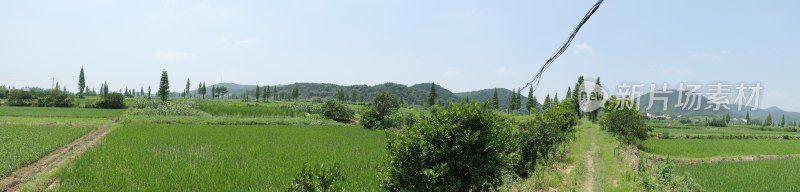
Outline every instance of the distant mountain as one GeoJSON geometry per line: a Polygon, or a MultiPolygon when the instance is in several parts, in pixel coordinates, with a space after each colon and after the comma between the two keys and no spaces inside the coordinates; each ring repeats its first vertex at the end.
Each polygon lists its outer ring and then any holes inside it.
{"type": "MultiPolygon", "coordinates": [[[[489,100],[493,97],[494,89],[484,89],[484,90],[456,93],[454,94],[457,96],[464,99],[472,99],[477,101],[482,102],[489,100]]],[[[503,88],[497,88],[498,96],[498,102],[501,108],[507,107],[511,96],[513,94],[512,90],[507,89],[503,88]]],[[[527,102],[527,97],[521,95],[522,106],[525,106],[527,102]]],[[[540,104],[544,98],[537,98],[539,100],[540,104]]],[[[563,99],[562,97],[558,99],[563,99]]]]}
{"type": "MultiPolygon", "coordinates": [[[[436,88],[437,99],[437,103],[442,104],[446,103],[447,101],[451,101],[460,100],[461,98],[447,89],[442,87],[441,86],[437,84],[435,90],[436,88]]],[[[413,85],[409,88],[412,88],[424,91],[426,94],[424,99],[427,99],[427,93],[430,91],[431,83],[421,83],[419,84],[413,85]]]]}
{"type": "MultiPolygon", "coordinates": [[[[401,98],[405,104],[424,105],[427,101],[431,83],[421,83],[410,86],[394,83],[386,83],[372,86],[366,85],[355,85],[345,86],[327,83],[293,83],[295,84],[270,86],[278,91],[276,95],[285,97],[289,97],[293,88],[297,87],[300,91],[300,98],[306,99],[315,98],[335,98],[336,92],[340,89],[344,90],[346,97],[350,99],[354,91],[360,100],[370,101],[376,93],[383,91],[388,92],[401,98]]],[[[800,122],[800,113],[786,111],[776,107],[772,107],[764,109],[750,110],[753,108],[745,105],[740,112],[734,104],[728,104],[730,109],[720,108],[719,110],[707,109],[709,99],[702,95],[698,96],[701,106],[699,110],[685,110],[680,107],[675,107],[678,103],[678,91],[672,91],[672,93],[664,94],[658,93],[653,95],[658,98],[666,97],[668,101],[666,110],[662,110],[663,101],[654,99],[653,105],[649,110],[645,110],[650,102],[650,94],[646,93],[640,96],[639,108],[642,113],[667,114],[674,116],[716,116],[721,117],[730,112],[732,117],[742,119],[749,110],[752,119],[764,120],[768,114],[772,114],[774,122],[779,122],[781,115],[786,115],[786,122],[800,122]]],[[[480,102],[486,101],[492,98],[494,89],[485,89],[477,91],[454,93],[443,87],[436,85],[437,103],[442,104],[451,101],[466,99],[473,99],[480,102]]],[[[233,83],[220,83],[213,86],[226,86],[230,96],[239,98],[246,94],[250,97],[255,95],[255,85],[244,85],[233,83]]],[[[507,106],[511,95],[513,91],[503,88],[498,88],[499,103],[501,107],[507,106]]],[[[528,98],[522,95],[522,102],[524,106],[528,98]]],[[[684,94],[683,103],[688,99],[684,94]]],[[[545,98],[537,98],[540,103],[545,98]]],[[[563,95],[559,95],[559,99],[564,99],[563,95]]],[[[191,91],[196,94],[196,89],[191,91]]]]}
{"type": "MultiPolygon", "coordinates": [[[[355,91],[358,100],[370,101],[379,92],[385,91],[397,96],[406,104],[423,105],[427,100],[430,88],[430,83],[425,83],[414,85],[410,87],[404,85],[393,83],[386,83],[372,86],[364,85],[353,85],[347,86],[325,83],[294,83],[287,85],[281,85],[271,86],[271,89],[275,89],[278,93],[273,93],[279,97],[289,97],[292,89],[297,88],[302,99],[321,98],[335,98],[337,91],[341,89],[345,92],[345,96],[349,101],[355,91]]],[[[228,90],[229,95],[238,98],[243,97],[245,94],[252,98],[255,94],[255,85],[243,85],[232,83],[220,83],[213,86],[225,86],[228,90]]],[[[448,90],[438,85],[436,86],[437,94],[437,102],[442,104],[448,101],[452,101],[461,99],[448,90]]],[[[211,85],[207,85],[210,90],[211,85]]],[[[191,92],[196,93],[196,89],[191,92]]]]}
{"type": "MultiPolygon", "coordinates": [[[[696,96],[700,101],[700,108],[697,110],[692,110],[697,106],[696,99],[693,106],[688,106],[684,109],[682,106],[678,106],[679,92],[674,90],[669,93],[654,93],[653,96],[658,99],[653,100],[653,104],[649,110],[647,109],[650,99],[650,93],[646,93],[640,97],[639,110],[644,113],[661,114],[668,114],[674,116],[682,115],[685,116],[705,116],[709,115],[714,116],[721,117],[728,113],[730,113],[733,118],[743,119],[749,110],[750,115],[753,120],[757,119],[764,120],[768,114],[772,114],[774,122],[780,122],[781,115],[785,115],[787,123],[796,121],[800,122],[800,113],[786,111],[776,107],[772,107],[764,109],[760,109],[752,110],[755,108],[748,106],[743,106],[741,111],[739,110],[737,105],[732,103],[734,98],[729,98],[730,103],[726,105],[730,108],[726,109],[720,106],[719,110],[713,110],[714,108],[705,109],[710,105],[708,98],[702,95],[696,96]],[[663,110],[663,101],[657,98],[667,98],[667,108],[663,110]]],[[[684,94],[681,102],[686,103],[688,99],[686,94],[684,94]]]]}

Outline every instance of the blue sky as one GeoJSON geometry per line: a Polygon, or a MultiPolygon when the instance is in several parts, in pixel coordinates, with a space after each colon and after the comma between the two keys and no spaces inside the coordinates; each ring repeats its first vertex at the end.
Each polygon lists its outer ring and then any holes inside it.
{"type": "MultiPolygon", "coordinates": [[[[0,85],[49,87],[52,77],[72,90],[76,87],[79,67],[86,67],[88,85],[95,87],[107,80],[112,88],[156,86],[161,69],[169,70],[173,89],[181,89],[187,78],[214,83],[221,81],[248,84],[287,84],[295,82],[323,82],[349,85],[394,82],[408,85],[433,81],[455,92],[476,90],[495,87],[514,88],[522,86],[561,43],[594,1],[590,0],[530,1],[357,1],[201,1],[179,0],[127,1],[99,0],[6,1],[0,10],[0,85]]],[[[658,1],[610,0],[605,2],[574,41],[572,46],[545,74],[536,94],[561,93],[580,75],[598,77],[611,86],[623,81],[680,83],[689,81],[707,83],[720,80],[734,82],[760,82],[764,84],[763,104],[800,112],[800,92],[793,81],[800,69],[797,65],[800,28],[797,1],[658,1]]]]}

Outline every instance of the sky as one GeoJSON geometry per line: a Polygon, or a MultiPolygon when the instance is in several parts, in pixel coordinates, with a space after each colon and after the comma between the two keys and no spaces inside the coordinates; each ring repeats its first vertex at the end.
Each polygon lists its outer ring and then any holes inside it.
{"type": "MultiPolygon", "coordinates": [[[[560,45],[595,1],[591,0],[501,1],[444,0],[440,1],[374,0],[211,1],[193,0],[27,0],[5,2],[0,8],[0,84],[18,87],[30,86],[50,87],[54,79],[71,90],[76,90],[79,69],[84,66],[88,86],[97,87],[106,80],[112,90],[157,85],[162,70],[168,70],[173,91],[182,90],[188,77],[194,88],[197,81],[269,85],[308,82],[332,83],[345,85],[364,84],[371,85],[392,82],[408,85],[432,81],[456,93],[491,88],[518,88],[524,85],[560,45]]],[[[681,82],[711,83],[716,81],[762,83],[764,92],[761,97],[763,107],[774,106],[793,111],[800,111],[800,91],[793,81],[799,71],[800,47],[799,1],[702,1],[686,0],[666,1],[610,0],[605,2],[577,36],[568,50],[546,71],[535,94],[541,99],[546,94],[563,93],[582,75],[593,78],[599,77],[607,87],[622,82],[667,83],[672,87],[681,82]]]]}

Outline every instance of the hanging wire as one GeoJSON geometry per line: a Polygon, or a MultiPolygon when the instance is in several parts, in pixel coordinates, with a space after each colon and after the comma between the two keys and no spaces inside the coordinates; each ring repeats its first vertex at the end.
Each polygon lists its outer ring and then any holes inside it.
{"type": "Polygon", "coordinates": [[[597,10],[600,6],[603,0],[598,0],[585,15],[581,21],[577,26],[572,32],[568,38],[568,39],[564,41],[560,49],[547,60],[535,76],[527,83],[519,90],[524,90],[530,86],[535,91],[538,87],[541,77],[546,69],[564,52],[565,52],[576,35],[581,28],[597,10]]]}

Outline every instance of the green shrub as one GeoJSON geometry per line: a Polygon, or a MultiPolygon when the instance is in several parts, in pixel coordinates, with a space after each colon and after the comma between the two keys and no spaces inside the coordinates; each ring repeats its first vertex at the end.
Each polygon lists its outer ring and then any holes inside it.
{"type": "Polygon", "coordinates": [[[669,139],[671,138],[669,132],[665,131],[661,133],[659,137],[661,139],[669,139]]]}
{"type": "Polygon", "coordinates": [[[727,122],[723,119],[712,119],[712,120],[707,122],[706,125],[706,126],[721,127],[727,127],[727,122]]]}
{"type": "Polygon", "coordinates": [[[34,92],[15,89],[10,91],[7,97],[7,105],[12,106],[31,106],[34,102],[35,98],[35,94],[33,93],[34,92]]]}
{"type": "Polygon", "coordinates": [[[362,118],[361,123],[365,128],[374,129],[383,129],[391,127],[391,122],[387,122],[386,118],[391,115],[399,109],[400,105],[400,100],[395,96],[385,92],[379,92],[375,97],[369,109],[362,114],[362,118]]]}
{"type": "Polygon", "coordinates": [[[147,99],[138,99],[133,102],[132,107],[135,109],[130,110],[128,114],[133,115],[165,115],[188,116],[210,116],[209,114],[202,111],[196,109],[197,105],[193,101],[189,100],[180,100],[166,101],[147,99]]]}
{"type": "Polygon", "coordinates": [[[416,118],[413,114],[405,112],[396,112],[389,116],[384,119],[385,124],[386,123],[385,127],[398,128],[408,128],[413,126],[416,122],[416,118]]]}
{"type": "Polygon", "coordinates": [[[298,192],[320,192],[341,191],[343,190],[334,188],[334,183],[339,180],[343,179],[342,175],[339,171],[338,166],[334,166],[326,167],[322,164],[318,166],[309,166],[307,162],[303,167],[300,173],[292,180],[292,184],[287,191],[298,192]]]}
{"type": "Polygon", "coordinates": [[[98,101],[95,106],[98,108],[111,109],[118,109],[125,108],[124,97],[122,94],[118,93],[109,93],[109,94],[102,98],[102,100],[98,101]]]}
{"type": "Polygon", "coordinates": [[[503,174],[508,172],[514,160],[516,142],[513,136],[512,130],[507,121],[490,109],[473,101],[453,104],[445,109],[436,111],[429,116],[424,117],[411,128],[402,130],[398,133],[389,133],[387,148],[389,153],[385,168],[381,174],[382,186],[389,191],[487,191],[494,190],[502,184],[503,174]]]}
{"type": "Polygon", "coordinates": [[[632,101],[624,99],[618,99],[611,97],[606,103],[600,124],[603,129],[608,131],[618,138],[621,141],[626,144],[636,144],[648,138],[648,133],[652,129],[646,126],[644,116],[632,107],[617,107],[628,105],[627,103],[632,101]]]}
{"type": "Polygon", "coordinates": [[[351,122],[354,116],[355,112],[351,109],[344,105],[336,101],[331,99],[326,101],[322,106],[321,110],[322,112],[322,116],[326,118],[341,122],[351,122]]]}
{"type": "Polygon", "coordinates": [[[520,161],[516,163],[515,168],[517,175],[524,178],[528,176],[540,162],[552,159],[558,156],[560,147],[569,142],[575,130],[574,127],[577,123],[577,115],[574,109],[574,104],[571,99],[567,98],[564,101],[544,110],[543,112],[535,114],[533,119],[528,119],[519,124],[518,132],[520,161]]]}
{"type": "Polygon", "coordinates": [[[39,96],[36,103],[34,104],[35,106],[44,107],[73,107],[74,105],[74,98],[71,94],[59,91],[51,91],[46,94],[39,96]]]}
{"type": "Polygon", "coordinates": [[[647,159],[641,155],[637,167],[637,178],[645,191],[667,191],[686,192],[703,191],[699,184],[687,176],[679,175],[675,170],[675,166],[670,158],[660,162],[656,162],[653,166],[652,170],[648,170],[647,159]]]}

